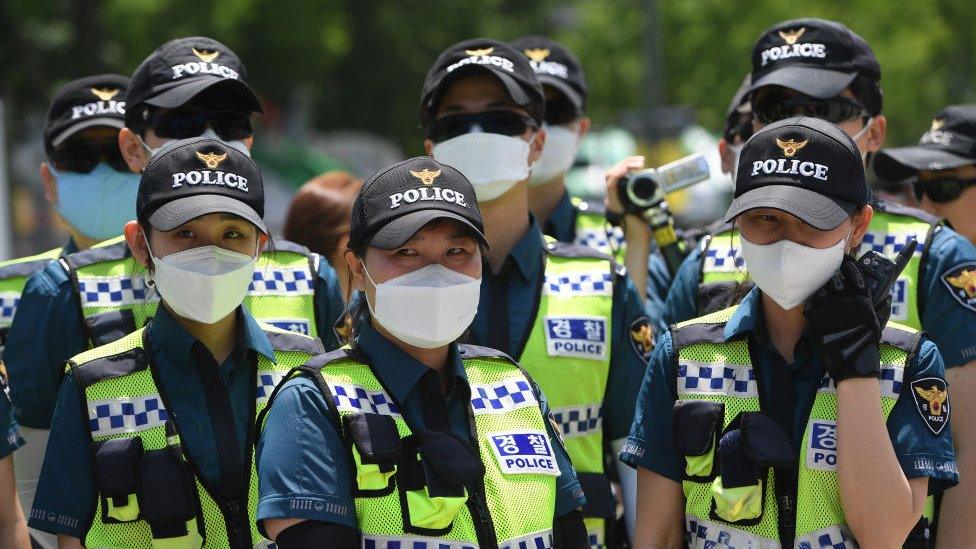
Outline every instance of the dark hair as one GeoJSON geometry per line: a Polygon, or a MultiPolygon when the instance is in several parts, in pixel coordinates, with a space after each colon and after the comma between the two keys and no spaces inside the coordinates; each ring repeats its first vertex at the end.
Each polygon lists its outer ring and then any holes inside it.
{"type": "Polygon", "coordinates": [[[344,250],[340,246],[343,237],[349,235],[352,206],[364,182],[345,171],[331,171],[320,175],[305,183],[295,195],[289,208],[284,229],[284,238],[304,246],[312,251],[324,256],[332,263],[334,254],[344,250]]]}
{"type": "Polygon", "coordinates": [[[864,75],[858,75],[851,83],[848,87],[851,91],[855,98],[865,106],[871,116],[877,116],[882,113],[883,103],[883,95],[879,81],[864,75]]]}

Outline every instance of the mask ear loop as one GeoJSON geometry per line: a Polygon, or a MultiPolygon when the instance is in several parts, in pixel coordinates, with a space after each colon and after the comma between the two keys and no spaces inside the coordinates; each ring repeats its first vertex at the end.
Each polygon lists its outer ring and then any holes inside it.
{"type": "MultiPolygon", "coordinates": [[[[143,277],[145,281],[146,286],[153,289],[154,292],[158,293],[152,275],[152,271],[146,266],[146,272],[143,277]]],[[[153,264],[156,259],[154,252],[152,250],[148,241],[148,234],[143,230],[144,241],[149,253],[149,263],[153,264]]]]}

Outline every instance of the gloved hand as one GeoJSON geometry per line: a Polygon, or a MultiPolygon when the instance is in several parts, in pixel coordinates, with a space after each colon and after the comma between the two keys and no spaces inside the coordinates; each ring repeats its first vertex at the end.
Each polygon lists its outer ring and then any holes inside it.
{"type": "MultiPolygon", "coordinates": [[[[837,385],[843,380],[852,377],[871,377],[880,378],[880,362],[879,345],[882,327],[873,302],[873,297],[857,266],[856,260],[849,256],[845,256],[838,272],[808,300],[804,308],[804,315],[808,320],[811,331],[815,336],[829,374],[837,385]]],[[[885,318],[890,314],[890,300],[888,313],[881,311],[885,318]]]]}

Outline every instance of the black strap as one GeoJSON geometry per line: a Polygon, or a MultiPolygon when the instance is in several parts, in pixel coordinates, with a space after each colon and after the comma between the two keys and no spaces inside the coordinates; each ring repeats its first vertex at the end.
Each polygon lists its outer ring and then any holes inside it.
{"type": "Polygon", "coordinates": [[[219,365],[209,351],[199,342],[194,342],[191,353],[201,380],[217,448],[220,467],[220,479],[217,487],[224,499],[231,500],[239,498],[243,493],[243,458],[236,428],[231,401],[226,385],[219,371],[219,365]]]}
{"type": "Polygon", "coordinates": [[[448,410],[440,376],[437,371],[428,368],[421,380],[422,386],[423,410],[425,425],[428,430],[450,433],[450,423],[448,417],[448,410]]]}
{"type": "Polygon", "coordinates": [[[508,295],[507,287],[513,259],[507,258],[499,272],[492,274],[489,278],[489,338],[490,346],[510,355],[508,295]]]}
{"type": "Polygon", "coordinates": [[[335,549],[357,549],[361,546],[360,533],[357,529],[344,525],[312,520],[306,520],[280,531],[275,540],[276,546],[280,549],[303,549],[319,547],[329,547],[335,549]]]}

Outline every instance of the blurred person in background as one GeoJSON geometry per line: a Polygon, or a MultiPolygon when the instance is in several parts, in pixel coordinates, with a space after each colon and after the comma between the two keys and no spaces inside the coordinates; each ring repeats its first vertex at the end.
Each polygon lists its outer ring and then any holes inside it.
{"type": "MultiPolygon", "coordinates": [[[[488,269],[483,272],[478,312],[471,330],[472,341],[503,351],[520,362],[547,396],[586,495],[583,512],[592,547],[608,544],[607,529],[616,517],[616,506],[605,470],[605,450],[621,447],[633,414],[637,388],[653,344],[653,334],[664,327],[649,320],[640,294],[612,258],[591,248],[559,242],[543,235],[540,225],[529,212],[527,185],[533,165],[539,160],[545,144],[543,88],[525,55],[508,45],[485,37],[461,42],[442,51],[428,72],[421,93],[421,119],[425,135],[424,147],[437,161],[455,167],[472,182],[480,205],[490,248],[486,255],[488,269]]],[[[625,503],[633,492],[635,475],[632,470],[618,463],[625,503]]]]}
{"type": "MultiPolygon", "coordinates": [[[[9,398],[7,374],[0,363],[0,546],[13,549],[30,549],[31,542],[26,523],[25,514],[21,506],[14,471],[15,466],[12,454],[25,443],[20,435],[9,398]]],[[[30,495],[33,496],[33,488],[30,495]]]]}
{"type": "MultiPolygon", "coordinates": [[[[48,161],[40,163],[40,174],[46,201],[53,207],[71,235],[64,246],[33,256],[0,262],[0,349],[4,346],[23,293],[32,291],[27,279],[54,261],[76,251],[85,250],[100,241],[121,235],[123,225],[135,216],[135,200],[139,176],[130,172],[118,148],[118,134],[123,125],[129,77],[112,74],[103,74],[76,79],[66,84],[56,92],[47,113],[44,131],[44,147],[48,161]]],[[[15,455],[20,500],[26,513],[30,509],[44,451],[43,443],[32,443],[45,434],[32,426],[22,426],[22,434],[30,444],[15,455]]],[[[16,389],[26,382],[17,368],[11,367],[12,384],[16,389]]],[[[41,543],[53,547],[54,539],[36,531],[31,534],[41,543]]]]}
{"type": "MultiPolygon", "coordinates": [[[[887,121],[882,113],[881,68],[869,44],[842,23],[812,18],[783,21],[762,32],[752,51],[752,81],[750,92],[754,131],[779,120],[800,114],[833,122],[851,136],[864,158],[883,146],[887,121]]],[[[976,333],[976,305],[960,298],[945,277],[959,275],[976,262],[976,247],[929,213],[875,199],[870,201],[874,212],[859,251],[874,250],[891,259],[913,238],[920,244],[893,286],[891,319],[931,335],[945,361],[948,382],[955,389],[959,406],[953,426],[956,435],[961,484],[955,489],[967,495],[976,489],[976,455],[965,442],[976,438],[976,400],[969,395],[976,394],[976,346],[971,335],[976,333]],[[972,410],[962,408],[973,402],[972,410]],[[975,484],[971,490],[966,479],[975,484]]],[[[741,255],[741,244],[737,232],[729,231],[714,234],[684,261],[667,299],[669,321],[677,323],[712,311],[702,309],[703,305],[720,308],[736,303],[746,295],[752,283],[741,255]],[[716,293],[727,299],[714,299],[716,293]]],[[[935,505],[931,498],[912,538],[917,540],[934,538],[935,505]]],[[[965,507],[954,507],[946,520],[963,522],[975,529],[976,524],[961,518],[976,513],[976,503],[949,495],[945,498],[965,507]]],[[[930,464],[918,461],[918,473],[925,475],[930,464]]],[[[966,545],[962,538],[953,538],[948,546],[966,545]]]]}
{"type": "Polygon", "coordinates": [[[296,193],[289,208],[284,228],[284,237],[290,241],[303,246],[327,259],[335,270],[344,296],[348,295],[348,270],[344,257],[350,230],[350,219],[353,202],[364,182],[345,171],[334,171],[325,173],[305,183],[296,193]]]}

